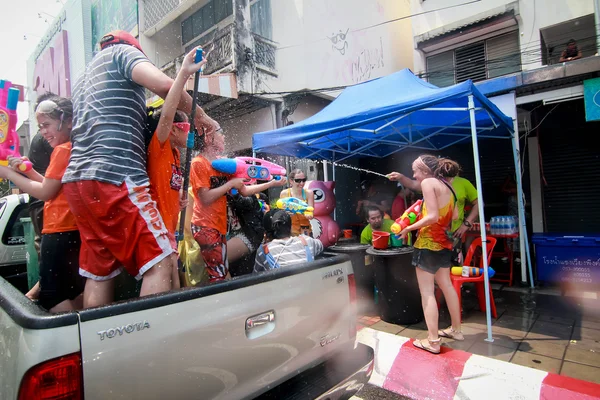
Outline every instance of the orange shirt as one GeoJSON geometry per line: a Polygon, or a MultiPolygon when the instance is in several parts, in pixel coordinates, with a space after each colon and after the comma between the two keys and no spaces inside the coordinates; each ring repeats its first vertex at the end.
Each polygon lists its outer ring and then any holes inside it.
{"type": "Polygon", "coordinates": [[[150,183],[150,193],[153,200],[157,203],[157,207],[168,231],[171,233],[175,232],[180,211],[179,200],[179,192],[182,186],[183,178],[180,166],[179,150],[171,147],[169,139],[161,145],[155,133],[150,142],[148,150],[147,167],[147,171],[150,183]]]}
{"type": "Polygon", "coordinates": [[[210,161],[200,155],[192,160],[190,171],[190,183],[193,188],[195,196],[192,220],[193,225],[207,227],[216,229],[224,236],[227,232],[227,201],[225,195],[221,197],[210,205],[204,205],[197,194],[200,188],[214,189],[224,185],[228,180],[228,175],[217,171],[212,167],[210,161]]]}
{"type": "MultiPolygon", "coordinates": [[[[74,217],[70,210],[61,185],[61,188],[55,197],[45,202],[44,209],[43,234],[57,233],[78,230],[74,217]]],[[[61,181],[69,162],[71,151],[71,142],[67,142],[54,148],[51,157],[49,165],[46,171],[45,178],[61,181]]]]}

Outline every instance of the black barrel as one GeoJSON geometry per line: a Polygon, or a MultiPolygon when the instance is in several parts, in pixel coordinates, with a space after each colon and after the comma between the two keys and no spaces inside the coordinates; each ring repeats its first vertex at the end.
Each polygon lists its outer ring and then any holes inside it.
{"type": "Polygon", "coordinates": [[[339,242],[335,245],[327,248],[327,251],[335,253],[344,253],[350,256],[356,284],[358,305],[358,313],[363,314],[375,311],[374,302],[374,271],[372,265],[365,265],[365,261],[366,251],[372,246],[364,244],[345,242],[341,243],[339,242]]]}
{"type": "Polygon", "coordinates": [[[365,253],[374,256],[375,276],[375,283],[378,289],[378,303],[379,313],[382,320],[389,323],[406,325],[418,323],[424,319],[415,268],[412,264],[413,246],[403,246],[380,250],[369,248],[365,253]]]}

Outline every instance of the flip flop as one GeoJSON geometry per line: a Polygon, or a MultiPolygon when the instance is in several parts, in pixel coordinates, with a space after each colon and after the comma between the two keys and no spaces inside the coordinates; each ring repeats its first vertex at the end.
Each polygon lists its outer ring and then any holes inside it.
{"type": "Polygon", "coordinates": [[[443,330],[438,330],[438,335],[442,337],[449,338],[459,341],[464,341],[464,335],[460,332],[455,331],[452,327],[449,327],[443,330]]]}
{"type": "Polygon", "coordinates": [[[413,341],[413,346],[433,354],[439,354],[441,351],[441,349],[437,349],[437,350],[431,346],[431,342],[441,343],[441,339],[435,340],[436,341],[431,341],[427,339],[417,339],[413,341]],[[424,341],[426,341],[427,345],[424,344],[424,341]]]}

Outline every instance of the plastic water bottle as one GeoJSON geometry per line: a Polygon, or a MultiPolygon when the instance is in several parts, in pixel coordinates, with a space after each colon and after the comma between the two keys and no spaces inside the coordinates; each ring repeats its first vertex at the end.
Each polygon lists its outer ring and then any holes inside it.
{"type": "Polygon", "coordinates": [[[507,216],[503,216],[501,219],[501,235],[508,235],[509,229],[509,223],[508,218],[507,216]]]}
{"type": "Polygon", "coordinates": [[[498,226],[498,221],[497,217],[492,217],[490,223],[490,233],[493,235],[497,234],[498,229],[497,224],[498,226]]]}
{"type": "Polygon", "coordinates": [[[513,216],[511,216],[510,219],[510,234],[515,234],[517,231],[516,222],[516,218],[513,216]]]}

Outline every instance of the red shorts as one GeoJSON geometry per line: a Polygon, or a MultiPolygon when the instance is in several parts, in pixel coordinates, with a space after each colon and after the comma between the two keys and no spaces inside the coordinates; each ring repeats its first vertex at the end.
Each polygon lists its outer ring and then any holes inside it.
{"type": "Polygon", "coordinates": [[[223,235],[216,229],[207,227],[197,226],[192,224],[191,229],[194,238],[200,247],[202,256],[208,273],[210,282],[220,281],[226,279],[229,269],[227,257],[227,248],[225,235],[223,235]]]}
{"type": "Polygon", "coordinates": [[[134,186],[131,181],[127,180],[119,186],[97,181],[82,181],[63,184],[64,193],[76,220],[81,236],[80,265],[80,275],[96,280],[108,280],[118,275],[123,267],[139,280],[145,272],[173,252],[166,229],[155,203],[150,197],[148,186],[134,186]]]}

